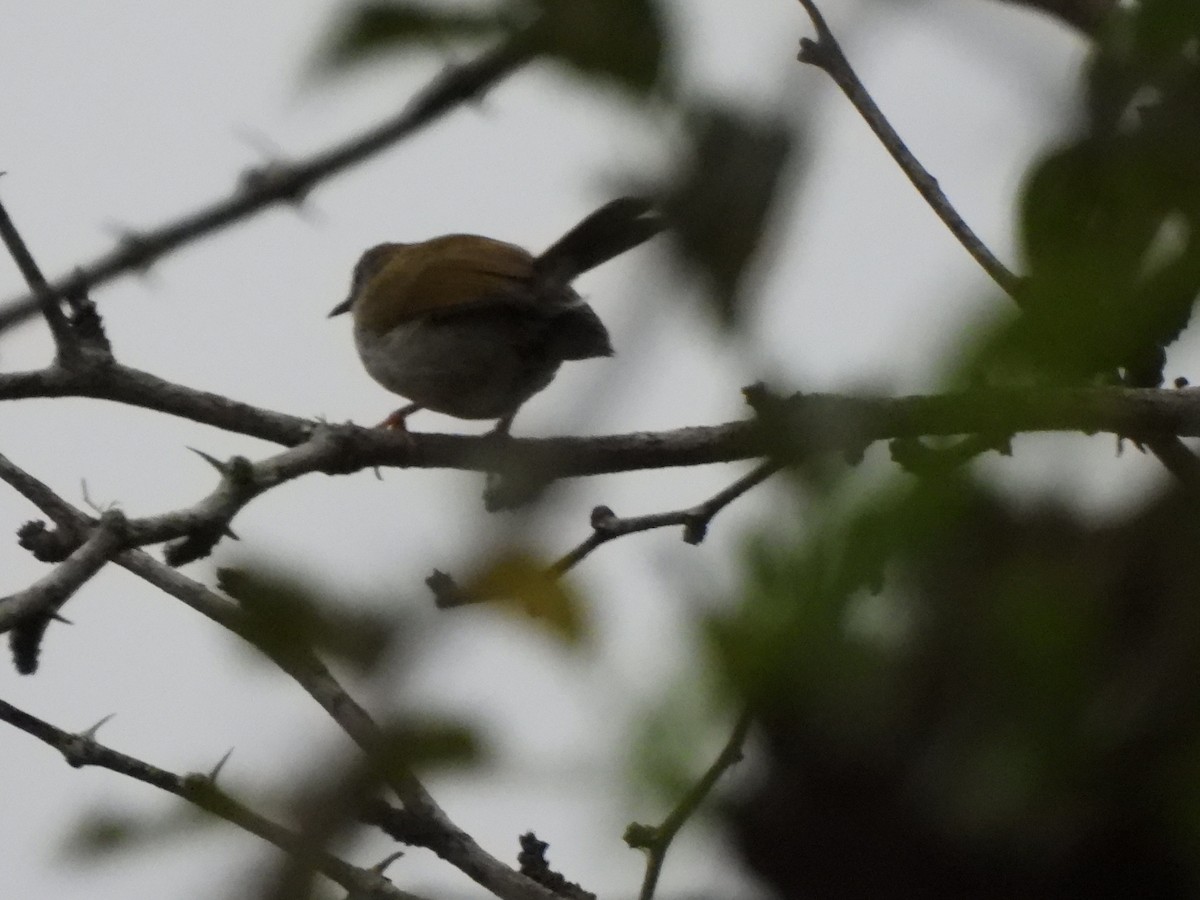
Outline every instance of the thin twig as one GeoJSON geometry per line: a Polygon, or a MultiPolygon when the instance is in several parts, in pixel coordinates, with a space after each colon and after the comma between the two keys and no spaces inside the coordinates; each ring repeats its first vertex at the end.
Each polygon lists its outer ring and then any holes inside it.
{"type": "Polygon", "coordinates": [[[928,204],[967,251],[1005,292],[1016,300],[1019,296],[1021,280],[992,253],[955,210],[935,179],[913,155],[870,96],[850,65],[814,0],[799,0],[817,31],[818,41],[802,39],[799,60],[822,69],[834,80],[928,204]]]}
{"type": "Polygon", "coordinates": [[[633,824],[626,831],[625,840],[632,848],[647,850],[647,866],[638,900],[652,900],[666,855],[676,835],[707,797],[721,776],[742,758],[742,748],[753,718],[751,711],[747,709],[740,715],[728,740],[714,761],[659,826],[633,824]]]}
{"type": "Polygon", "coordinates": [[[700,544],[706,535],[708,527],[715,515],[735,500],[779,470],[780,465],[772,460],[764,463],[699,505],[680,510],[637,517],[618,517],[608,507],[598,506],[592,511],[591,520],[593,531],[589,537],[549,567],[548,574],[558,578],[576,565],[597,548],[607,542],[625,535],[679,525],[684,527],[683,539],[690,544],[700,544]]]}
{"type": "Polygon", "coordinates": [[[195,774],[180,776],[108,747],[96,741],[93,729],[81,734],[67,732],[0,699],[0,719],[42,741],[60,752],[72,767],[93,766],[109,770],[168,792],[270,843],[300,863],[324,875],[347,890],[365,898],[389,898],[393,900],[421,900],[417,896],[399,889],[375,870],[357,867],[313,845],[301,836],[255,812],[217,788],[211,776],[195,774]]]}
{"type": "Polygon", "coordinates": [[[62,365],[69,365],[78,359],[78,348],[69,323],[57,296],[49,286],[4,206],[0,202],[0,236],[33,294],[31,303],[35,309],[39,308],[46,319],[55,343],[57,361],[62,365]]]}

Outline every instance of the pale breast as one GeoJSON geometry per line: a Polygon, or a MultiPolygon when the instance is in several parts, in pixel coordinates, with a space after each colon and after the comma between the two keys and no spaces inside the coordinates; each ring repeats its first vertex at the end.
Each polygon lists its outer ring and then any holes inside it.
{"type": "Polygon", "coordinates": [[[425,408],[466,419],[500,418],[514,412],[524,401],[550,383],[562,359],[539,350],[540,340],[531,342],[530,324],[514,316],[510,322],[498,321],[496,316],[485,313],[475,316],[463,316],[452,319],[424,319],[400,325],[380,336],[355,324],[355,338],[358,351],[369,374],[384,387],[425,408]]]}

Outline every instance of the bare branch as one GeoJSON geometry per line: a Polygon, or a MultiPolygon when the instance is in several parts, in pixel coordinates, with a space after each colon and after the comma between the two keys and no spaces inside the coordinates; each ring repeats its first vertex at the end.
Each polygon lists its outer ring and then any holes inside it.
{"type": "Polygon", "coordinates": [[[167,381],[151,374],[115,363],[80,366],[74,369],[52,366],[42,370],[0,374],[0,400],[75,396],[107,400],[161,412],[286,446],[293,446],[306,440],[314,425],[312,421],[256,407],[214,393],[197,390],[167,381]]]}
{"type": "Polygon", "coordinates": [[[1020,280],[992,253],[955,210],[935,179],[913,155],[866,90],[849,64],[814,0],[799,0],[811,19],[818,35],[816,42],[806,38],[801,41],[800,61],[821,68],[834,80],[928,204],[967,251],[1006,293],[1017,299],[1020,289],[1020,280]]]}
{"type": "Polygon", "coordinates": [[[272,844],[301,864],[310,867],[358,896],[381,900],[421,900],[416,895],[400,890],[373,868],[359,868],[312,845],[299,835],[253,811],[227,794],[218,790],[210,777],[198,774],[179,776],[101,744],[89,733],[71,734],[0,699],[0,719],[37,738],[60,752],[72,767],[94,766],[112,771],[170,793],[272,844]]]}
{"type": "MultiPolygon", "coordinates": [[[[1098,387],[1014,390],[985,390],[939,395],[899,397],[857,397],[821,394],[799,395],[774,403],[769,426],[753,420],[664,432],[573,438],[511,439],[500,446],[484,437],[437,434],[398,434],[379,429],[315,424],[248,407],[247,432],[266,422],[282,437],[308,436],[297,446],[252,464],[243,460],[227,468],[217,489],[193,507],[126,522],[126,546],[133,547],[183,539],[172,551],[172,563],[188,562],[208,552],[244,506],[263,492],[310,473],[347,473],[378,466],[492,471],[501,457],[510,455],[549,480],[651,468],[708,464],[778,454],[797,459],[827,453],[858,453],[875,441],[902,438],[974,434],[999,435],[1051,431],[1109,432],[1155,446],[1167,438],[1200,436],[1200,389],[1143,389],[1098,387]]],[[[770,464],[696,508],[631,519],[603,519],[590,539],[556,565],[563,572],[612,536],[679,524],[691,527],[687,537],[696,542],[714,513],[771,473],[770,464]]],[[[23,492],[25,475],[0,455],[0,477],[23,492]]],[[[1171,471],[1186,478],[1189,466],[1186,458],[1172,458],[1171,471]]]]}
{"type": "MultiPolygon", "coordinates": [[[[555,895],[487,853],[472,837],[453,823],[412,772],[398,770],[393,754],[382,752],[386,740],[369,713],[350,696],[311,649],[292,646],[286,654],[267,654],[312,697],[373,762],[382,760],[381,777],[402,801],[406,812],[419,818],[429,830],[441,835],[438,854],[502,900],[555,900],[555,895]]],[[[239,605],[161,563],[140,550],[124,550],[113,561],[256,646],[247,618],[239,605]]],[[[57,496],[46,486],[0,455],[0,479],[14,487],[63,527],[83,533],[92,524],[88,517],[57,496]]]]}
{"type": "MultiPolygon", "coordinates": [[[[446,70],[410,102],[400,113],[356,136],[298,163],[273,163],[242,178],[230,196],[151,231],[123,238],[113,250],[49,285],[44,297],[52,300],[91,289],[132,271],[142,271],[165,254],[280,202],[297,202],[321,181],[390,147],[454,108],[477,97],[534,56],[534,45],[523,31],[468,64],[446,70]]],[[[0,310],[0,332],[27,319],[39,309],[39,297],[27,296],[8,301],[0,310]]]]}
{"type": "Polygon", "coordinates": [[[575,566],[599,546],[624,535],[677,525],[684,526],[683,540],[691,544],[698,544],[702,542],[713,517],[725,507],[779,470],[780,466],[773,461],[762,464],[717,494],[697,506],[670,512],[627,518],[617,517],[609,507],[599,506],[592,510],[591,519],[593,533],[588,538],[553,564],[548,571],[551,576],[558,577],[575,566]]]}

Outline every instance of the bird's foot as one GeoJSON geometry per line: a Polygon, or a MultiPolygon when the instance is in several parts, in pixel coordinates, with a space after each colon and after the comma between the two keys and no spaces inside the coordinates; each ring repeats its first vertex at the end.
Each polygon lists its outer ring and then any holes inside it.
{"type": "Polygon", "coordinates": [[[381,422],[375,427],[383,429],[398,431],[408,434],[406,421],[407,417],[421,408],[418,404],[413,403],[391,413],[381,422]]]}
{"type": "Polygon", "coordinates": [[[490,441],[501,443],[509,439],[512,424],[515,417],[515,412],[498,420],[494,428],[483,436],[490,441]]]}

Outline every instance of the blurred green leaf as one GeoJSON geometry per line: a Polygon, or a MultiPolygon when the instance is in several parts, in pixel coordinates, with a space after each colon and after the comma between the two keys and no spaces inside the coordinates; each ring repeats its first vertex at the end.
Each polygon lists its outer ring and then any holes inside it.
{"type": "Polygon", "coordinates": [[[637,790],[635,816],[651,808],[643,803],[647,793],[653,800],[653,816],[658,817],[660,809],[673,803],[694,786],[697,778],[710,764],[722,742],[728,738],[730,723],[737,713],[732,712],[722,685],[715,684],[711,670],[689,669],[644,712],[638,721],[631,753],[632,774],[637,790]]]}
{"type": "Polygon", "coordinates": [[[665,88],[667,35],[659,0],[535,0],[542,16],[536,30],[539,47],[546,56],[558,59],[587,77],[608,79],[637,95],[645,95],[657,87],[665,88]]]}
{"type": "Polygon", "coordinates": [[[312,648],[323,651],[363,672],[369,672],[377,666],[391,646],[395,633],[395,625],[382,616],[357,610],[331,609],[304,583],[266,569],[244,568],[223,568],[218,570],[218,586],[236,600],[247,614],[245,637],[270,655],[285,658],[312,648]]]}
{"type": "Polygon", "coordinates": [[[465,584],[464,591],[470,596],[499,601],[499,608],[520,614],[520,620],[535,624],[569,646],[577,647],[586,642],[590,632],[585,608],[579,597],[568,587],[564,579],[551,576],[546,563],[520,550],[509,550],[495,557],[465,584]]]}
{"type": "Polygon", "coordinates": [[[68,833],[63,850],[68,857],[93,858],[108,856],[147,841],[153,832],[145,818],[111,812],[103,813],[95,812],[78,822],[72,832],[68,833]]]}
{"type": "Polygon", "coordinates": [[[663,203],[672,224],[673,244],[686,267],[700,274],[707,287],[711,306],[722,326],[736,325],[746,300],[743,289],[744,276],[766,236],[772,212],[795,147],[794,128],[780,117],[755,116],[730,108],[708,107],[693,109],[687,131],[689,144],[681,155],[683,163],[663,192],[663,203]]]}
{"type": "Polygon", "coordinates": [[[751,547],[741,609],[714,621],[715,644],[734,685],[758,703],[767,761],[763,780],[746,800],[737,819],[741,843],[782,896],[805,896],[817,887],[843,896],[942,896],[946,884],[963,884],[956,896],[990,896],[984,887],[1005,876],[1004,896],[1096,896],[1113,878],[1130,887],[1153,883],[1155,896],[1190,896],[1179,886],[1200,884],[1193,849],[1196,792],[1176,779],[1194,777],[1200,741],[1200,687],[1193,675],[1200,662],[1200,606],[1195,603],[1200,527],[1192,496],[1177,490],[1100,524],[1052,503],[1010,500],[958,478],[908,480],[909,490],[880,495],[847,516],[830,514],[790,541],[776,529],[751,547]],[[853,625],[872,571],[884,571],[881,594],[906,621],[896,644],[864,639],[853,625]],[[882,855],[894,884],[892,893],[861,873],[882,855]]]}
{"type": "Polygon", "coordinates": [[[468,40],[495,40],[514,35],[523,27],[537,54],[561,62],[587,79],[612,83],[640,97],[656,89],[666,92],[667,54],[666,28],[658,0],[506,0],[481,9],[443,9],[427,3],[378,0],[362,0],[340,13],[316,58],[317,72],[333,72],[383,56],[431,46],[442,46],[468,40]]]}
{"type": "Polygon", "coordinates": [[[1161,346],[1169,337],[1150,326],[1158,324],[1152,298],[1142,305],[1136,302],[1148,255],[1168,213],[1162,176],[1154,158],[1129,139],[1084,139],[1047,157],[1029,180],[1022,201],[1022,236],[1030,274],[1025,301],[1026,318],[1017,328],[1018,348],[1046,371],[1075,378],[1122,368],[1154,346],[1161,346]]]}
{"type": "Polygon", "coordinates": [[[1171,66],[1187,48],[1188,44],[1200,38],[1200,5],[1192,0],[1141,0],[1136,6],[1132,49],[1137,58],[1147,67],[1171,66]]]}
{"type": "Polygon", "coordinates": [[[1128,384],[1156,385],[1162,381],[1165,350],[1187,325],[1200,285],[1200,96],[1200,5],[1191,0],[1151,0],[1123,9],[1089,65],[1088,98],[1090,116],[1081,135],[1034,166],[1021,199],[1021,239],[1031,274],[1023,297],[1026,316],[996,347],[1014,359],[1024,358],[1046,374],[1074,379],[1122,372],[1128,384]]]}
{"type": "Polygon", "coordinates": [[[140,814],[103,810],[94,810],[83,815],[68,829],[62,841],[60,851],[67,860],[96,861],[156,846],[163,841],[189,836],[199,829],[217,824],[221,821],[180,800],[177,805],[162,814],[140,814]]]}
{"type": "Polygon", "coordinates": [[[381,749],[382,761],[385,766],[394,766],[396,771],[402,773],[415,769],[425,771],[431,768],[464,766],[479,763],[484,757],[483,749],[474,729],[456,720],[436,718],[428,715],[414,715],[395,720],[388,725],[381,749]]]}
{"type": "Polygon", "coordinates": [[[339,11],[315,63],[318,71],[332,72],[416,47],[438,46],[464,39],[484,39],[497,37],[505,30],[506,21],[502,7],[481,11],[462,9],[450,10],[438,9],[428,4],[383,0],[362,0],[339,11]]]}

